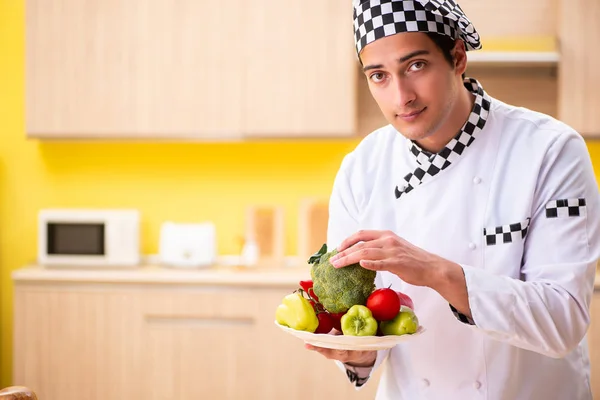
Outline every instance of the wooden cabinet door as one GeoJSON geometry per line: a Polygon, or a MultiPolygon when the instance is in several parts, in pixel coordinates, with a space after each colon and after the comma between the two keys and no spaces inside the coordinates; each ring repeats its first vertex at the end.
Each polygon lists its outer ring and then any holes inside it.
{"type": "Polygon", "coordinates": [[[69,400],[142,399],[140,389],[147,382],[139,380],[139,356],[142,352],[140,337],[140,322],[136,317],[139,313],[139,297],[132,291],[110,291],[90,289],[39,287],[34,286],[22,288],[18,284],[15,290],[13,365],[13,384],[27,386],[36,392],[39,399],[50,400],[69,400]]]}
{"type": "Polygon", "coordinates": [[[50,138],[59,137],[94,138],[226,139],[239,137],[242,125],[244,65],[243,56],[247,43],[244,37],[245,1],[220,2],[205,0],[92,0],[27,0],[27,63],[26,78],[27,132],[30,137],[50,138]]]}
{"type": "Polygon", "coordinates": [[[309,2],[282,0],[235,1],[219,2],[204,0],[124,0],[27,0],[26,130],[29,137],[47,138],[182,139],[227,140],[260,136],[328,136],[351,135],[355,133],[355,71],[351,25],[352,5],[343,0],[332,0],[316,6],[309,2]]]}
{"type": "Polygon", "coordinates": [[[600,14],[600,2],[596,0],[580,0],[576,2],[559,0],[559,34],[561,54],[559,73],[559,94],[558,103],[560,119],[587,137],[600,137],[600,75],[597,70],[600,62],[600,54],[598,50],[598,42],[600,38],[600,26],[597,21],[600,14]]]}
{"type": "Polygon", "coordinates": [[[31,387],[43,400],[72,400],[135,399],[144,400],[232,399],[256,400],[260,399],[317,400],[331,395],[348,400],[374,399],[380,372],[360,391],[356,391],[336,365],[319,354],[305,349],[302,341],[281,331],[274,323],[274,312],[282,298],[295,288],[274,288],[159,286],[57,285],[17,285],[15,292],[13,384],[31,387]]]}
{"type": "Polygon", "coordinates": [[[187,293],[154,291],[148,294],[144,303],[144,325],[142,338],[145,370],[143,374],[148,380],[143,399],[148,400],[168,400],[200,398],[227,400],[242,399],[251,400],[284,398],[290,400],[322,399],[333,393],[336,398],[353,399],[374,399],[377,379],[360,391],[355,390],[335,364],[325,359],[319,354],[306,350],[300,340],[281,331],[274,323],[275,308],[290,290],[280,289],[218,289],[202,288],[191,290],[187,293]]]}
{"type": "Polygon", "coordinates": [[[352,29],[352,4],[346,0],[331,0],[320,2],[289,0],[255,0],[246,11],[246,31],[244,36],[246,44],[244,106],[244,132],[247,137],[286,137],[348,136],[356,134],[356,83],[357,61],[355,57],[352,29]]]}

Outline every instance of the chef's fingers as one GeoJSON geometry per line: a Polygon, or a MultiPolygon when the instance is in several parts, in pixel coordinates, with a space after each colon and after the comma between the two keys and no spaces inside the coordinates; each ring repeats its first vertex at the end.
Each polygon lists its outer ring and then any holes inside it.
{"type": "Polygon", "coordinates": [[[388,260],[360,260],[360,266],[366,269],[374,271],[379,271],[388,270],[388,260]]]}
{"type": "Polygon", "coordinates": [[[353,234],[344,240],[337,248],[338,252],[341,252],[354,245],[360,242],[365,242],[377,239],[390,233],[389,231],[373,230],[360,230],[353,234]]]}
{"type": "Polygon", "coordinates": [[[346,249],[338,253],[330,258],[330,262],[334,262],[336,260],[349,255],[354,252],[369,248],[386,248],[386,242],[385,237],[379,237],[369,241],[365,241],[357,243],[346,249]]]}
{"type": "Polygon", "coordinates": [[[357,263],[358,263],[362,260],[381,260],[387,258],[387,253],[385,249],[381,248],[363,248],[363,249],[349,253],[348,255],[340,257],[331,263],[336,268],[340,268],[357,263]]]}
{"type": "Polygon", "coordinates": [[[325,348],[320,347],[311,345],[307,343],[305,346],[307,349],[315,351],[321,354],[329,359],[334,359],[342,361],[346,360],[348,357],[348,350],[340,350],[325,348]]]}
{"type": "Polygon", "coordinates": [[[340,350],[324,348],[310,345],[308,343],[304,345],[307,349],[315,351],[321,354],[327,358],[332,360],[336,360],[340,361],[344,363],[354,361],[360,358],[363,352],[357,351],[340,350]]]}

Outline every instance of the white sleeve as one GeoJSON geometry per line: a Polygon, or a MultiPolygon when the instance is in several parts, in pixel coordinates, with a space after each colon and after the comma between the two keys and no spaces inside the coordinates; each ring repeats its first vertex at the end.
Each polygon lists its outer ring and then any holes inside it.
{"type": "Polygon", "coordinates": [[[592,295],[597,260],[600,256],[600,197],[585,142],[577,134],[562,135],[551,147],[546,154],[545,164],[539,172],[529,229],[525,238],[524,251],[521,269],[522,280],[492,274],[484,270],[463,265],[472,317],[475,327],[496,339],[515,346],[556,358],[564,357],[578,345],[586,333],[590,320],[589,308],[592,295]]]}
{"type": "Polygon", "coordinates": [[[359,208],[356,200],[356,196],[353,192],[349,177],[348,169],[351,168],[353,154],[351,153],[345,157],[335,178],[331,195],[329,201],[329,215],[327,235],[327,246],[329,251],[338,246],[346,238],[356,232],[359,228],[359,208]]]}
{"type": "MultiPolygon", "coordinates": [[[[359,209],[356,199],[356,195],[352,190],[348,173],[348,168],[350,167],[352,154],[348,154],[344,159],[335,179],[329,205],[329,215],[327,239],[328,251],[337,246],[346,238],[356,232],[359,228],[359,209]]],[[[382,350],[377,352],[377,357],[373,367],[350,367],[338,361],[334,361],[347,376],[349,380],[358,390],[367,382],[373,372],[378,368],[388,355],[389,350],[382,350]]],[[[376,277],[376,287],[383,287],[379,272],[376,277]]]]}

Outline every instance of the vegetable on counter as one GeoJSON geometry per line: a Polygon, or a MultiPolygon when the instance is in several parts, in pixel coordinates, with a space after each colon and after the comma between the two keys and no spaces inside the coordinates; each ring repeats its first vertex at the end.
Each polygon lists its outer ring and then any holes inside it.
{"type": "Polygon", "coordinates": [[[377,320],[373,316],[371,310],[365,306],[361,305],[354,305],[349,309],[341,319],[342,334],[352,336],[371,336],[376,335],[378,326],[377,320]]]}
{"type": "Polygon", "coordinates": [[[289,327],[296,330],[315,332],[319,324],[319,320],[313,307],[310,303],[309,300],[304,297],[301,290],[298,290],[284,297],[281,304],[276,308],[276,321],[281,325],[289,327]]]}
{"type": "Polygon", "coordinates": [[[331,313],[338,313],[345,312],[350,309],[353,305],[365,305],[367,299],[375,288],[375,283],[376,272],[361,267],[358,263],[342,268],[336,269],[328,260],[338,252],[335,248],[332,252],[327,252],[327,246],[325,243],[319,251],[309,258],[309,264],[313,264],[311,270],[311,274],[313,285],[312,289],[325,309],[331,313]]]}

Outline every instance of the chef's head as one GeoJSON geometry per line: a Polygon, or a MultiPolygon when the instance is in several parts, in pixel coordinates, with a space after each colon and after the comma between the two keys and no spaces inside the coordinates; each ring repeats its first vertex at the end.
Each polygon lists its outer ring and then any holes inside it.
{"type": "Polygon", "coordinates": [[[478,34],[457,3],[451,0],[353,0],[355,42],[356,50],[372,95],[388,121],[402,134],[412,140],[424,139],[436,133],[452,116],[460,91],[464,89],[463,78],[467,63],[466,51],[481,49],[478,34]]]}

